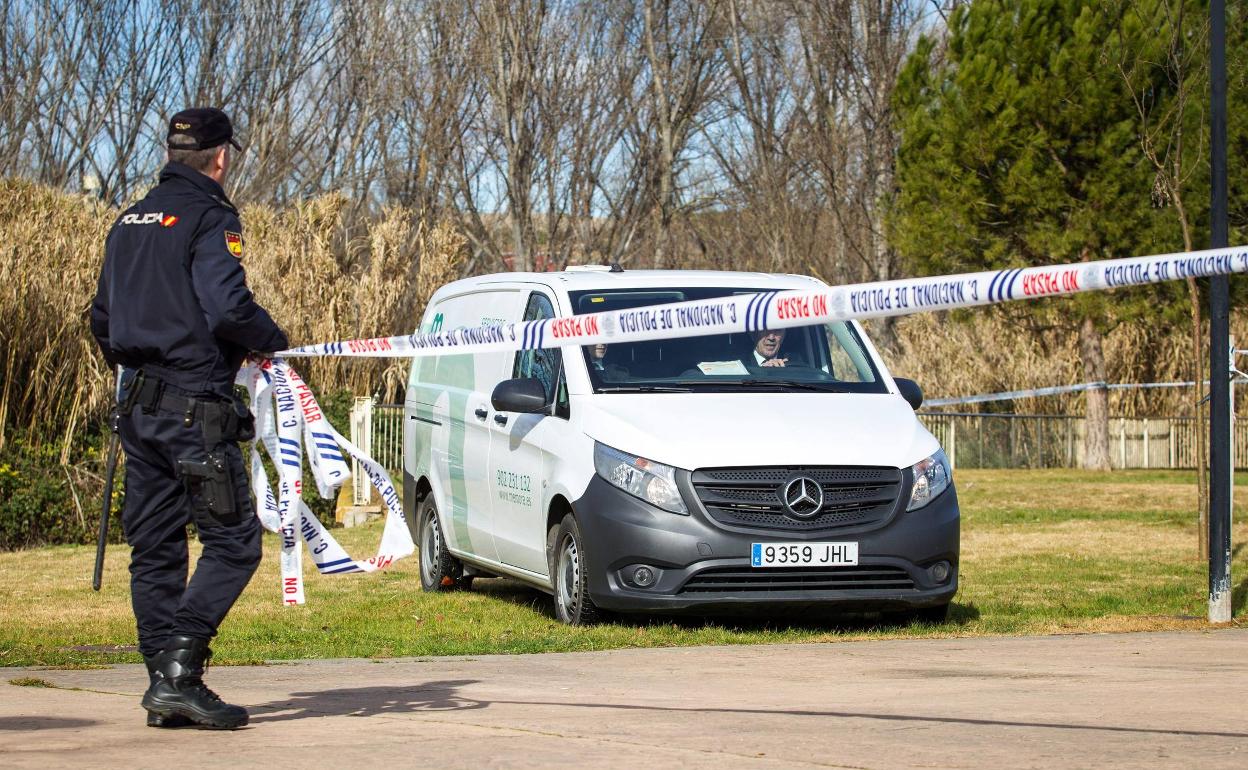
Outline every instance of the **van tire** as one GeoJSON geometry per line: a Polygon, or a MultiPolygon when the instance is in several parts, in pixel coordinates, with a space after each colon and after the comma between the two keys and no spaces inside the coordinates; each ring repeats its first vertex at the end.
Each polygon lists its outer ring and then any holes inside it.
{"type": "Polygon", "coordinates": [[[592,625],[601,619],[601,614],[589,596],[587,575],[589,570],[583,538],[573,514],[566,514],[557,527],[552,527],[548,536],[548,558],[554,598],[554,609],[557,619],[568,625],[577,626],[592,625]]]}
{"type": "Polygon", "coordinates": [[[419,505],[419,540],[418,544],[421,588],[427,592],[443,592],[456,589],[462,585],[463,565],[449,553],[439,520],[437,507],[431,494],[419,505]]]}

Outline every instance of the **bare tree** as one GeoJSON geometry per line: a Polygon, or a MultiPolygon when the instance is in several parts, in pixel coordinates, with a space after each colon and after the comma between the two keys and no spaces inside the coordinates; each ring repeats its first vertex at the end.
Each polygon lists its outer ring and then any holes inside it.
{"type": "MultiPolygon", "coordinates": [[[[1156,47],[1157,57],[1140,51],[1139,40],[1125,39],[1127,30],[1120,30],[1117,67],[1140,118],[1139,134],[1142,152],[1156,170],[1153,197],[1156,206],[1172,209],[1181,231],[1183,250],[1194,250],[1194,223],[1186,200],[1207,163],[1202,132],[1196,129],[1205,123],[1203,94],[1207,84],[1207,71],[1199,64],[1207,52],[1208,18],[1188,18],[1185,0],[1128,0],[1134,18],[1140,22],[1145,35],[1156,47]]],[[[1198,548],[1201,558],[1208,558],[1209,482],[1207,472],[1208,427],[1201,415],[1204,409],[1204,339],[1200,294],[1195,278],[1186,278],[1191,329],[1192,375],[1197,387],[1193,389],[1192,407],[1195,415],[1197,479],[1199,498],[1198,548]]]]}
{"type": "MultiPolygon", "coordinates": [[[[830,278],[884,280],[894,277],[896,256],[885,235],[885,205],[893,190],[894,162],[898,141],[894,125],[891,98],[901,66],[912,45],[922,6],[903,0],[788,0],[797,22],[804,65],[795,82],[803,148],[839,231],[843,250],[830,256],[837,261],[825,267],[830,278]],[[856,269],[843,262],[847,259],[857,264],[856,269]]],[[[889,349],[895,344],[891,319],[882,325],[882,344],[889,349]]]]}
{"type": "Polygon", "coordinates": [[[756,268],[777,271],[809,271],[817,250],[825,247],[819,235],[821,213],[804,178],[802,159],[793,153],[796,130],[792,71],[801,64],[794,44],[795,27],[793,15],[769,0],[730,0],[727,5],[728,29],[720,41],[729,84],[717,97],[726,118],[716,121],[706,143],[722,175],[724,202],[728,211],[725,241],[717,250],[743,258],[763,258],[756,268]]]}
{"type": "Polygon", "coordinates": [[[555,266],[566,266],[573,258],[584,260],[614,260],[628,246],[642,223],[637,216],[620,216],[619,200],[635,198],[635,188],[625,182],[621,191],[609,181],[613,159],[622,144],[635,104],[633,85],[643,64],[640,56],[629,51],[628,44],[633,16],[629,4],[587,4],[572,19],[573,28],[579,31],[575,45],[568,48],[575,65],[567,67],[569,78],[558,100],[549,99],[557,131],[554,147],[558,160],[547,163],[547,200],[551,210],[559,209],[567,212],[564,232],[557,233],[554,221],[548,221],[552,259],[555,266]]]}
{"type": "Polygon", "coordinates": [[[472,63],[473,37],[464,33],[472,22],[467,3],[429,1],[411,7],[378,30],[396,60],[377,75],[386,80],[382,93],[388,100],[382,131],[381,161],[384,167],[386,199],[436,217],[450,201],[456,151],[467,139],[468,123],[477,88],[472,63]]]}
{"type": "Polygon", "coordinates": [[[7,175],[31,175],[34,170],[25,155],[23,147],[28,137],[28,128],[38,115],[39,103],[39,85],[45,78],[44,70],[50,65],[50,49],[54,39],[51,33],[51,12],[35,13],[32,3],[21,0],[0,0],[0,47],[5,53],[0,59],[0,173],[7,175]]]}
{"type": "Polygon", "coordinates": [[[201,12],[188,11],[183,50],[185,71],[196,74],[185,83],[181,103],[219,105],[229,110],[246,146],[232,182],[231,193],[250,201],[284,202],[324,189],[348,190],[357,201],[368,203],[372,171],[365,168],[375,94],[370,76],[378,70],[378,43],[367,30],[380,21],[378,3],[355,4],[336,10],[324,3],[301,0],[253,0],[231,16],[229,0],[218,0],[210,5],[194,4],[201,12]]]}
{"type": "Polygon", "coordinates": [[[470,137],[476,140],[486,163],[484,170],[497,176],[501,194],[492,199],[490,188],[479,184],[480,180],[465,179],[461,192],[469,206],[469,234],[477,248],[489,252],[504,264],[504,251],[482,213],[492,203],[505,209],[511,267],[517,270],[531,270],[538,241],[534,225],[536,185],[543,158],[539,148],[552,128],[541,108],[539,94],[555,77],[555,70],[563,64],[556,58],[560,45],[558,24],[545,0],[491,0],[472,8],[476,71],[482,85],[479,106],[470,137]]]}
{"type": "Polygon", "coordinates": [[[691,139],[699,128],[715,84],[720,53],[716,38],[722,26],[721,3],[716,0],[642,0],[641,46],[647,66],[643,73],[646,98],[638,104],[638,121],[633,130],[635,161],[633,167],[651,213],[654,243],[653,264],[656,268],[669,266],[673,249],[673,223],[683,209],[681,181],[688,169],[685,156],[691,139]]]}
{"type": "Polygon", "coordinates": [[[144,41],[170,34],[176,22],[153,9],[115,0],[55,0],[41,4],[7,3],[3,6],[6,59],[0,74],[6,85],[0,103],[0,168],[58,186],[76,188],[93,176],[100,195],[115,202],[128,196],[138,169],[145,157],[152,132],[152,111],[164,83],[169,79],[170,58],[166,50],[150,51],[144,41]]]}

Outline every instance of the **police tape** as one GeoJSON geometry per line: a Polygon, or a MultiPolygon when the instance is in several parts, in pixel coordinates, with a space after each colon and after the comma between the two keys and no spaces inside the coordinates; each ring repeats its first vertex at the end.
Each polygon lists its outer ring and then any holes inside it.
{"type": "Polygon", "coordinates": [[[314,564],[321,574],[367,573],[380,569],[416,551],[395,485],[386,470],[331,426],[307,384],[283,359],[276,358],[257,363],[245,364],[235,381],[247,389],[256,423],[257,438],[251,449],[251,477],[257,517],[265,528],[281,535],[281,589],[283,603],[291,606],[305,603],[301,541],[305,542],[314,564]],[[320,496],[333,500],[334,492],[352,475],[342,451],[358,460],[373,485],[377,488],[387,513],[377,554],[364,560],[353,559],[305,504],[302,487],[304,446],[308,447],[307,459],[320,496]],[[259,449],[263,446],[278,474],[278,492],[274,496],[259,449]]]}
{"type": "Polygon", "coordinates": [[[1248,271],[1248,246],[1205,251],[858,284],[811,291],[770,291],[525,322],[315,344],[282,351],[270,360],[243,366],[236,381],[249,391],[258,437],[251,451],[251,471],[257,514],[264,527],[281,535],[281,591],[284,604],[297,605],[305,602],[300,541],[306,543],[317,570],[323,574],[367,573],[380,569],[416,551],[397,490],[385,469],[339,433],[326,420],[311,391],[283,357],[337,356],[406,358],[641,341],[794,327],[826,322],[874,318],[970,307],[1248,271]],[[319,495],[328,499],[351,476],[343,451],[358,460],[386,506],[385,524],[376,556],[362,560],[351,557],[304,503],[302,486],[304,446],[319,495]],[[278,473],[278,490],[274,495],[259,450],[263,446],[278,473]]]}
{"type": "Polygon", "coordinates": [[[1248,246],[1203,251],[856,284],[817,290],[770,291],[523,322],[420,332],[406,335],[321,343],[281,351],[280,356],[418,357],[627,342],[795,327],[824,322],[875,318],[972,307],[1200,277],[1248,272],[1248,246]]]}
{"type": "MultiPolygon", "coordinates": [[[[927,407],[934,407],[973,404],[1077,393],[1092,390],[1104,390],[1108,391],[1127,390],[1167,389],[1193,387],[1196,383],[1192,381],[1185,381],[1142,383],[1109,383],[1102,381],[1096,381],[1069,385],[1044,387],[1033,389],[972,395],[968,396],[925,399],[923,405],[927,407]]],[[[1232,380],[1233,384],[1246,384],[1247,380],[1232,380]]],[[[1210,382],[1206,380],[1202,383],[1206,385],[1210,382]]]]}

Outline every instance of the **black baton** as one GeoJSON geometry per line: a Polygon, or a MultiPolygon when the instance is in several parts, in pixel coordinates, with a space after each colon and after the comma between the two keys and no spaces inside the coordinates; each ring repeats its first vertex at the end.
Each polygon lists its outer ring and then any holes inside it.
{"type": "MultiPolygon", "coordinates": [[[[111,433],[100,522],[99,527],[92,585],[93,590],[98,592],[101,587],[103,569],[108,533],[115,474],[120,448],[118,419],[120,414],[115,408],[111,418],[111,433]]],[[[117,390],[120,395],[121,368],[117,368],[117,390]]]]}

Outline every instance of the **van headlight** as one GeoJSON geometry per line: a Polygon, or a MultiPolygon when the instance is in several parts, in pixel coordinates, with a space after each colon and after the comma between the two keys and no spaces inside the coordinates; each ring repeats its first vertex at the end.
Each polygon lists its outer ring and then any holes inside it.
{"type": "Polygon", "coordinates": [[[922,508],[941,494],[952,482],[952,472],[947,458],[942,449],[911,467],[913,481],[911,497],[906,511],[911,511],[922,508]]]}
{"type": "Polygon", "coordinates": [[[688,511],[682,499],[675,480],[675,469],[670,466],[619,451],[595,441],[594,457],[596,472],[614,486],[655,506],[673,513],[688,515],[688,511]]]}

